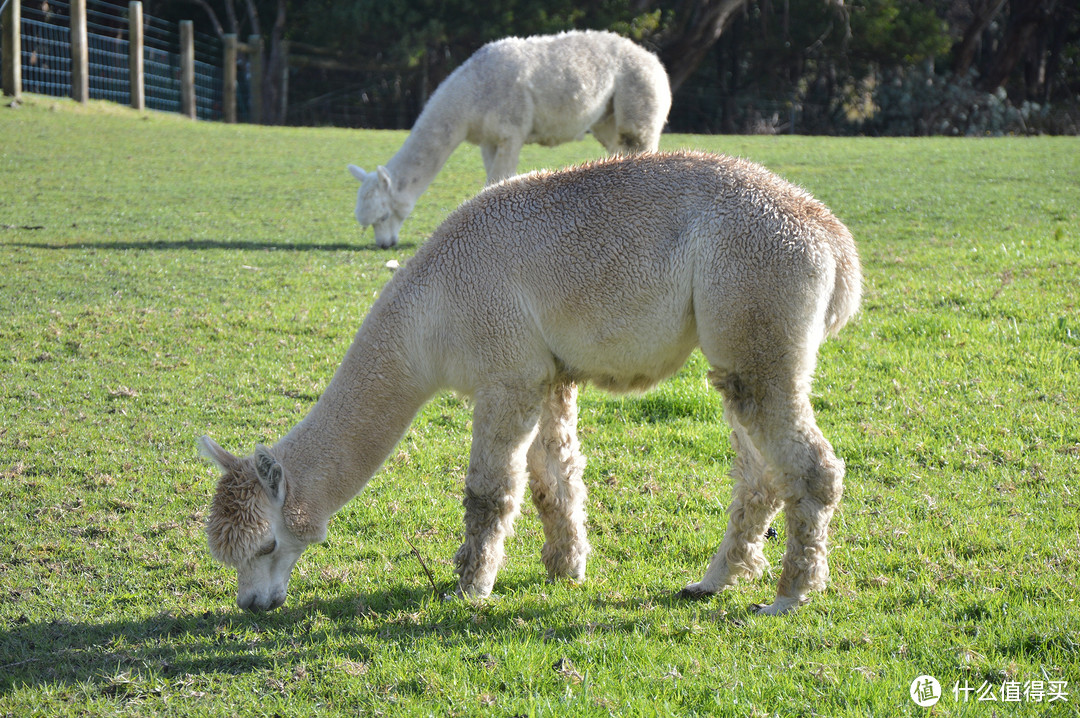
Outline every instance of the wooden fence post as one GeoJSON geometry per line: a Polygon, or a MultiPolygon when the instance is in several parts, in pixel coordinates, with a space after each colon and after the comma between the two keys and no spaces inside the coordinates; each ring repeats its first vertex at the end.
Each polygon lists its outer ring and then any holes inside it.
{"type": "Polygon", "coordinates": [[[83,103],[87,102],[89,98],[89,80],[86,0],[71,0],[70,7],[71,85],[71,95],[74,100],[83,103]]]}
{"type": "Polygon", "coordinates": [[[142,2],[138,0],[130,0],[129,5],[129,65],[130,105],[137,110],[145,110],[144,41],[142,2]]]}
{"type": "Polygon", "coordinates": [[[260,35],[250,35],[248,42],[248,52],[250,67],[250,123],[255,124],[260,124],[263,117],[262,113],[263,95],[262,91],[263,79],[263,42],[260,35]]]}
{"type": "Polygon", "coordinates": [[[181,82],[181,113],[192,119],[196,119],[196,103],[194,69],[194,34],[193,21],[187,20],[179,21],[180,34],[181,82]]]}
{"type": "Polygon", "coordinates": [[[2,41],[3,51],[0,60],[2,67],[2,93],[17,99],[21,96],[21,9],[19,0],[10,0],[0,18],[3,36],[2,41]]]}
{"type": "Polygon", "coordinates": [[[223,108],[224,120],[228,123],[237,123],[237,76],[238,38],[236,34],[225,34],[223,38],[223,108]]]}

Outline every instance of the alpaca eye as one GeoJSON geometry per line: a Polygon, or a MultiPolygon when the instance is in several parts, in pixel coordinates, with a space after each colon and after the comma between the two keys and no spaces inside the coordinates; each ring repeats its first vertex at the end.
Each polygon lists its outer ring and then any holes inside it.
{"type": "Polygon", "coordinates": [[[276,539],[272,539],[269,543],[265,545],[257,552],[256,556],[258,557],[265,556],[271,554],[276,550],[277,546],[276,539]]]}

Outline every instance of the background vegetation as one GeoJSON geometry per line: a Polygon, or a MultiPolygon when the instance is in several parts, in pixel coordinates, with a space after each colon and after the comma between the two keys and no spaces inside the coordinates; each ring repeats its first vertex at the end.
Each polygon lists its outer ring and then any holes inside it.
{"type": "Polygon", "coordinates": [[[349,2],[266,0],[145,0],[148,13],[195,19],[208,32],[264,35],[268,70],[264,92],[270,112],[277,113],[287,84],[288,111],[270,116],[271,123],[334,125],[408,129],[437,84],[484,43],[509,35],[525,36],[577,28],[610,29],[634,39],[660,54],[676,89],[669,128],[675,132],[784,133],[840,135],[953,135],[1077,133],[1080,128],[1080,11],[1076,3],[1059,0],[812,0],[804,2],[761,0],[504,0],[479,4],[465,0],[353,0],[349,2]]]}
{"type": "MultiPolygon", "coordinates": [[[[382,473],[331,522],[329,540],[300,560],[285,609],[263,616],[235,609],[235,574],[208,557],[201,529],[216,476],[196,455],[196,438],[206,432],[237,453],[280,437],[316,401],[396,259],[403,263],[445,215],[484,181],[479,152],[463,145],[424,195],[396,250],[376,251],[351,219],[355,186],[343,165],[381,162],[400,146],[405,133],[214,125],[93,103],[85,107],[28,96],[22,108],[0,108],[0,416],[0,715],[587,715],[1074,716],[1080,714],[1080,517],[1076,479],[1080,465],[1080,147],[1075,139],[861,139],[664,136],[663,147],[718,150],[753,158],[814,192],[850,226],[860,245],[866,277],[864,310],[823,352],[813,400],[821,424],[849,468],[846,495],[832,524],[831,586],[798,613],[778,620],[752,615],[748,606],[771,598],[775,579],[765,578],[701,603],[676,600],[676,589],[699,577],[722,535],[729,496],[727,432],[700,355],[653,394],[623,399],[586,389],[580,404],[593,553],[587,582],[576,585],[543,581],[540,522],[526,506],[492,600],[476,604],[438,600],[453,584],[451,558],[459,541],[470,416],[468,401],[443,394],[426,407],[382,473]],[[1035,681],[1066,683],[1066,699],[986,703],[952,688],[1001,690],[1035,681]],[[909,701],[909,684],[924,672],[938,677],[946,694],[930,713],[909,701]]],[[[600,146],[591,140],[551,150],[527,147],[521,169],[561,165],[599,156],[600,146]]],[[[775,565],[783,549],[783,527],[766,552],[775,565]]]]}

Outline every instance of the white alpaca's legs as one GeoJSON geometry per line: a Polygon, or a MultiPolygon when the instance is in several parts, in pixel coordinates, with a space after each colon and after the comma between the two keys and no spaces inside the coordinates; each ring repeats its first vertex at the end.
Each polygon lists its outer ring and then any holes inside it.
{"type": "Polygon", "coordinates": [[[663,119],[655,130],[647,127],[643,128],[619,123],[615,114],[611,114],[593,125],[590,130],[596,140],[601,143],[610,154],[633,154],[656,150],[658,146],[663,119]]]}
{"type": "MultiPolygon", "coordinates": [[[[803,286],[758,287],[752,297],[717,285],[713,275],[746,276],[754,269],[718,256],[705,258],[695,280],[694,302],[702,351],[713,367],[709,378],[724,397],[725,414],[734,429],[737,454],[732,506],[726,535],[703,580],[686,588],[689,594],[703,594],[723,588],[740,575],[754,575],[764,564],[760,551],[761,537],[776,510],[782,505],[787,526],[787,542],[775,603],[755,608],[764,613],[783,613],[799,605],[810,591],[824,589],[828,574],[826,542],[829,522],[842,494],[844,467],[816,424],[809,394],[818,347],[822,340],[824,303],[813,298],[827,296],[834,279],[827,273],[804,267],[803,286]]],[[[791,269],[778,254],[775,276],[791,269]]],[[[760,267],[753,276],[763,276],[760,267]]]]}
{"type": "Polygon", "coordinates": [[[769,524],[781,507],[782,501],[774,489],[772,478],[766,475],[767,467],[743,428],[729,411],[728,418],[733,427],[731,441],[736,453],[731,472],[733,483],[732,501],[728,509],[729,521],[723,540],[701,581],[685,586],[683,596],[693,597],[712,594],[733,585],[738,578],[757,578],[767,569],[768,563],[764,557],[762,549],[769,524]]]}
{"type": "Polygon", "coordinates": [[[769,606],[757,606],[760,612],[768,614],[782,613],[799,604],[809,591],[824,590],[828,579],[827,546],[828,527],[843,492],[844,465],[813,421],[810,406],[806,400],[805,413],[811,416],[811,423],[800,427],[786,436],[779,436],[776,442],[777,462],[783,471],[780,489],[784,499],[787,536],[787,544],[775,602],[769,606]]]}
{"type": "Polygon", "coordinates": [[[805,391],[780,384],[754,385],[733,374],[716,371],[713,375],[714,382],[724,394],[727,407],[740,423],[768,466],[766,473],[784,507],[787,532],[787,543],[775,602],[767,606],[755,606],[760,612],[768,614],[783,613],[799,605],[810,591],[824,589],[828,576],[827,553],[827,535],[829,522],[842,494],[844,467],[816,425],[810,403],[805,391]]]}
{"type": "Polygon", "coordinates": [[[617,140],[617,134],[614,114],[610,114],[605,117],[590,127],[590,132],[594,137],[605,149],[610,154],[615,154],[620,150],[617,140]]]}
{"type": "Polygon", "coordinates": [[[486,389],[475,397],[472,446],[469,469],[465,481],[465,539],[454,558],[459,578],[458,594],[482,598],[489,595],[504,557],[503,546],[505,538],[512,533],[513,523],[518,513],[526,481],[526,454],[536,434],[542,396],[537,391],[515,390],[496,386],[486,389]]]}
{"type": "Polygon", "coordinates": [[[524,143],[519,139],[495,139],[481,144],[481,152],[487,176],[487,184],[493,184],[516,174],[520,152],[524,143]]]}
{"type": "Polygon", "coordinates": [[[576,580],[583,579],[590,547],[586,537],[586,488],[582,480],[585,465],[576,434],[577,412],[577,389],[573,383],[552,385],[543,407],[538,432],[528,452],[528,466],[531,495],[543,525],[546,540],[541,555],[550,579],[565,577],[576,580]]]}

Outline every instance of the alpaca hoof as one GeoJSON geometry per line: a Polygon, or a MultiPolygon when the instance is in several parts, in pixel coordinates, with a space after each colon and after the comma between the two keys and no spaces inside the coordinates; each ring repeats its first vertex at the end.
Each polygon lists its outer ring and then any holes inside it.
{"type": "Polygon", "coordinates": [[[807,599],[783,597],[778,596],[772,604],[753,604],[750,609],[755,613],[761,615],[781,615],[792,611],[800,606],[808,602],[807,599]]]}
{"type": "Polygon", "coordinates": [[[466,587],[459,586],[452,594],[444,594],[444,600],[454,600],[452,601],[462,600],[473,603],[480,602],[490,598],[494,598],[495,596],[490,589],[485,591],[478,589],[474,586],[466,587]]]}
{"type": "Polygon", "coordinates": [[[702,600],[710,597],[716,594],[716,591],[708,590],[702,587],[700,583],[694,583],[686,586],[677,593],[677,598],[681,599],[696,600],[702,600]]]}
{"type": "Polygon", "coordinates": [[[584,582],[583,578],[564,575],[555,575],[549,574],[546,579],[545,582],[550,585],[565,585],[573,587],[581,586],[584,582]]]}

